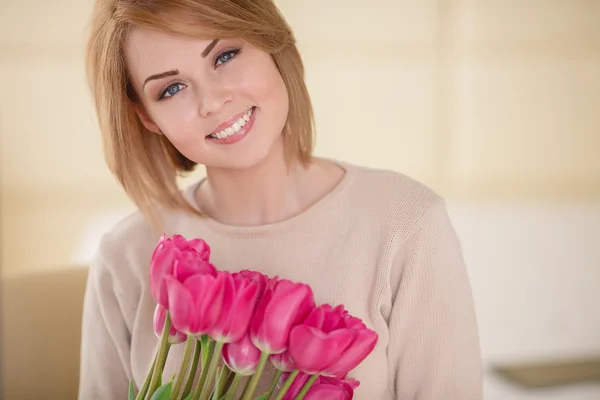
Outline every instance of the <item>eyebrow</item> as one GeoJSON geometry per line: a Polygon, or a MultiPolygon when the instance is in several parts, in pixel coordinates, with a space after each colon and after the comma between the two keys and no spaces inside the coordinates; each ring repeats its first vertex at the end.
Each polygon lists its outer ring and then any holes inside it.
{"type": "Polygon", "coordinates": [[[208,55],[214,48],[218,43],[220,41],[219,39],[215,39],[208,45],[202,53],[202,57],[205,58],[208,56],[208,55]]]}
{"type": "Polygon", "coordinates": [[[160,79],[165,77],[177,75],[179,74],[179,70],[172,70],[168,71],[157,74],[152,75],[146,78],[146,80],[145,80],[142,88],[144,88],[147,83],[152,80],[160,79]]]}
{"type": "MultiPolygon", "coordinates": [[[[166,77],[177,75],[179,74],[179,70],[172,70],[152,75],[146,78],[143,85],[142,90],[149,81],[154,80],[160,79],[166,77]]],[[[218,43],[221,39],[215,39],[209,44],[201,54],[203,58],[206,58],[208,55],[214,48],[218,43]]]]}

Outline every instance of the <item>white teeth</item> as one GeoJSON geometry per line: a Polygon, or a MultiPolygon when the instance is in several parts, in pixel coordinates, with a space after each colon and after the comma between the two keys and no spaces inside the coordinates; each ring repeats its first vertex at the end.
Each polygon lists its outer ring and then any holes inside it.
{"type": "Polygon", "coordinates": [[[210,137],[221,139],[223,139],[233,135],[241,130],[241,128],[245,126],[250,119],[254,109],[251,109],[246,113],[237,121],[231,126],[220,132],[210,135],[210,137]]]}

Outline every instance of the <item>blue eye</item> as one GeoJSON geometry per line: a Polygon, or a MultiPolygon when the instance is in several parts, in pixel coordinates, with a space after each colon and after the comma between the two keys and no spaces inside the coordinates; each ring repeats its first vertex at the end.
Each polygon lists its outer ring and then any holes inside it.
{"type": "Polygon", "coordinates": [[[159,97],[159,99],[161,99],[168,98],[173,96],[185,88],[185,85],[181,83],[177,83],[169,86],[163,91],[159,97]]]}
{"type": "Polygon", "coordinates": [[[232,59],[238,54],[240,50],[230,50],[232,51],[227,51],[218,55],[215,61],[215,67],[217,67],[228,62],[232,59]]]}

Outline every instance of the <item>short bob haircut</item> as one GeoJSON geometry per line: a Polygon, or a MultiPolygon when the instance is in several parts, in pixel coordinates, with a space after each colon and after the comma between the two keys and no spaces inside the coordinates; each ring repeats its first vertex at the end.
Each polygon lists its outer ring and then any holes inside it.
{"type": "Polygon", "coordinates": [[[130,82],[123,52],[123,47],[129,31],[135,27],[156,29],[173,34],[209,40],[214,39],[241,38],[271,55],[287,88],[290,104],[286,123],[283,130],[286,159],[294,158],[304,163],[311,162],[314,139],[314,120],[312,106],[304,78],[304,67],[291,29],[272,0],[96,0],[91,22],[86,52],[86,67],[100,128],[107,165],[142,213],[154,223],[160,223],[159,207],[182,209],[201,216],[184,198],[177,184],[177,176],[194,170],[197,164],[180,153],[165,136],[152,133],[144,128],[135,111],[136,95],[130,82]]]}

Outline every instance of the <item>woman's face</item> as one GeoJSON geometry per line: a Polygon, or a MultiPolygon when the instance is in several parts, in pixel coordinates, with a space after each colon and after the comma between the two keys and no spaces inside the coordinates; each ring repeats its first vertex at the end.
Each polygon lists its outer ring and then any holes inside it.
{"type": "Polygon", "coordinates": [[[164,134],[179,151],[189,159],[207,167],[230,168],[248,168],[260,162],[276,147],[283,151],[282,131],[287,118],[289,103],[286,88],[272,57],[244,40],[228,39],[217,41],[185,38],[147,29],[134,29],[130,34],[124,48],[125,58],[134,88],[141,103],[137,113],[146,128],[158,134],[164,134]]]}

